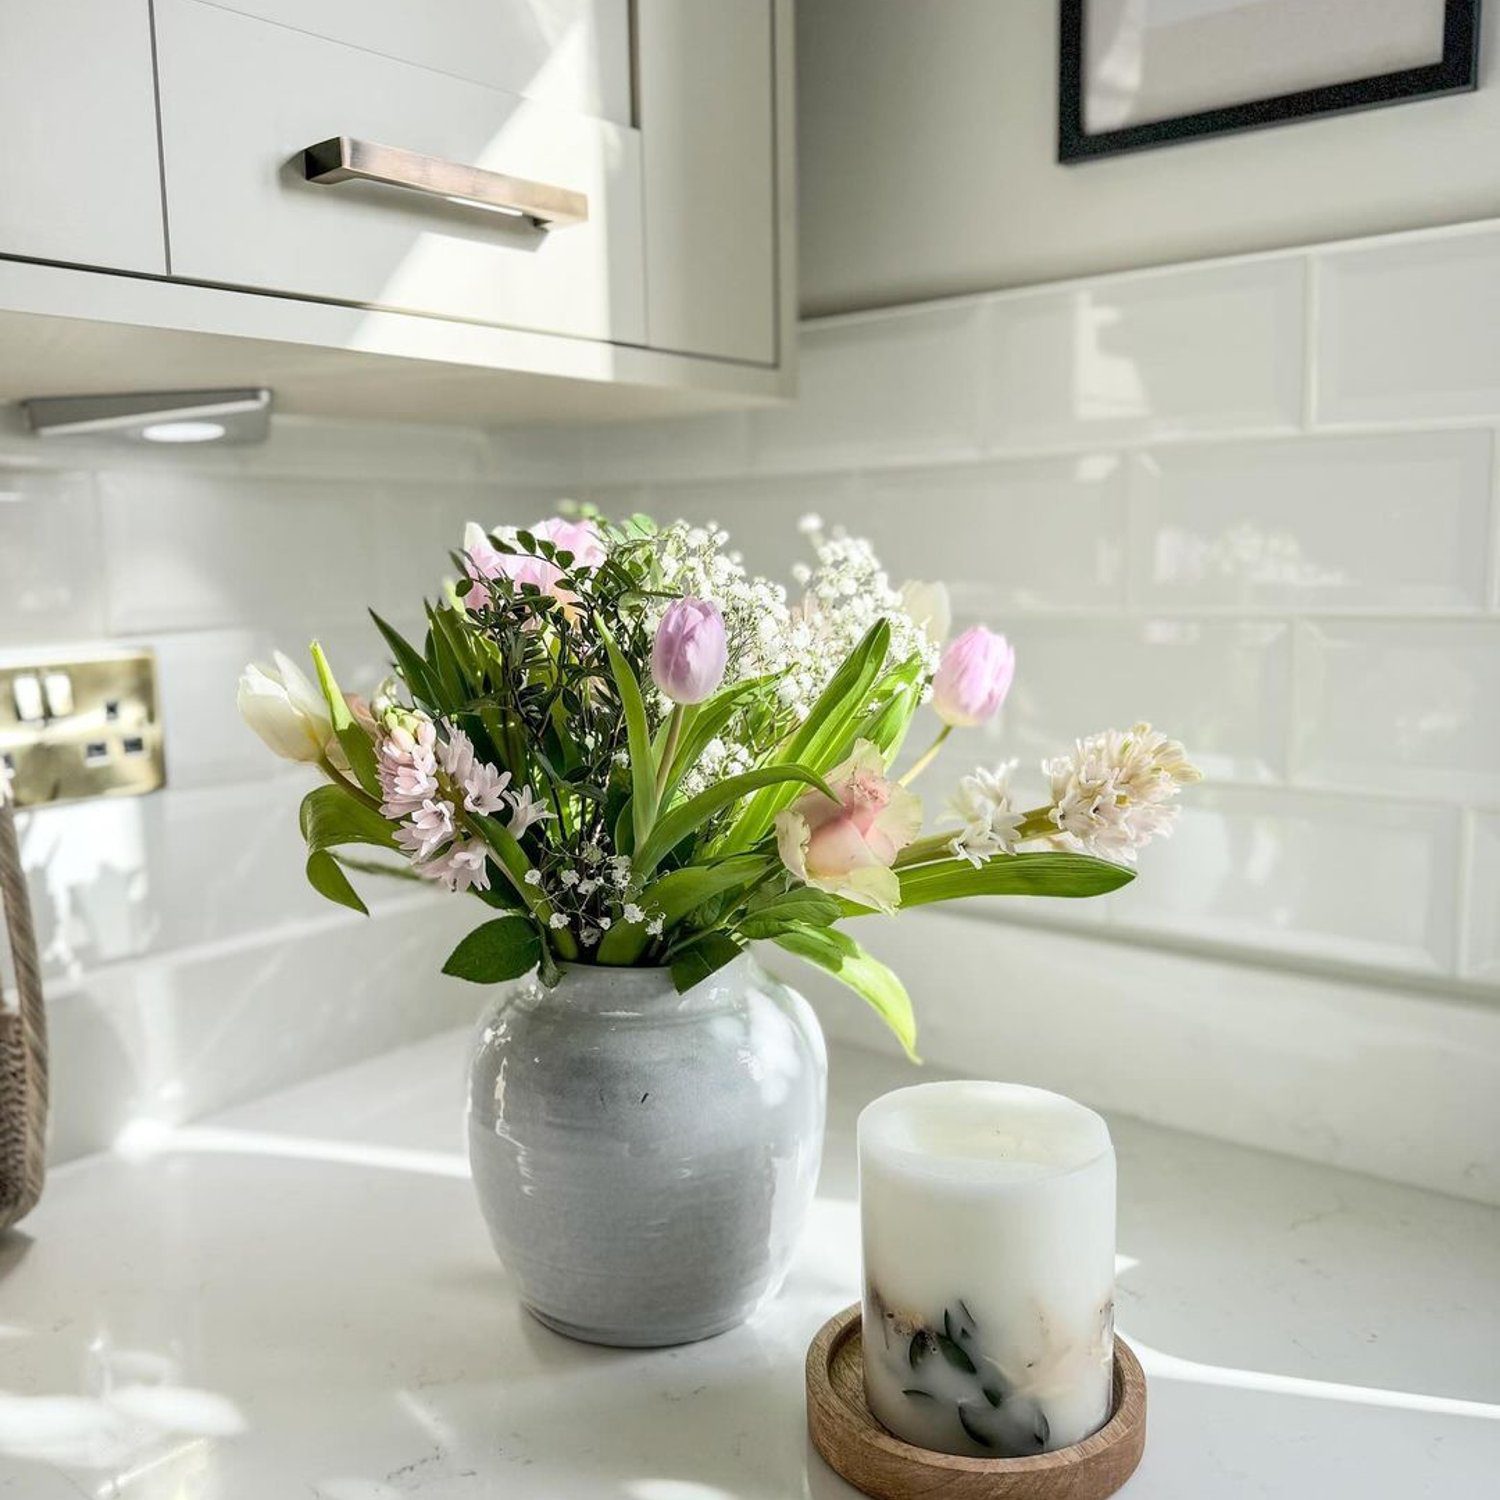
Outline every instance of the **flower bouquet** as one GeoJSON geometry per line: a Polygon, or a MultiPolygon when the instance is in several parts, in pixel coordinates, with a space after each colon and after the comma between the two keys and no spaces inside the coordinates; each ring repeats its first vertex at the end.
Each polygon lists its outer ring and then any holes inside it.
{"type": "Polygon", "coordinates": [[[330,900],[365,911],[345,871],[351,844],[395,851],[414,875],[475,899],[494,913],[454,949],[443,971],[489,984],[536,971],[553,985],[563,964],[668,967],[679,991],[705,980],[754,940],[768,940],[827,971],[869,1001],[909,1051],[916,1040],[913,1010],[901,981],[843,929],[861,915],[985,895],[1092,897],[1128,883],[1137,849],[1170,826],[1179,785],[1199,777],[1179,746],[1144,725],[1089,737],[1043,767],[1052,795],[1030,810],[1012,806],[1008,765],[963,776],[942,828],[922,835],[923,807],[911,787],[953,729],[983,725],[1000,710],[1016,663],[1007,641],[978,624],[946,643],[949,608],[941,585],[892,586],[868,543],[804,521],[817,562],[797,571],[806,595],[793,605],[782,586],[747,575],[725,531],[633,517],[618,525],[594,516],[490,533],[470,525],[447,599],[426,606],[427,634],[419,647],[376,616],[396,671],[371,701],[343,694],[320,647],[311,647],[318,687],[278,653],[275,668],[248,667],[238,689],[241,714],[277,754],[318,764],[327,783],[308,794],[300,813],[310,883],[330,900]],[[940,720],[936,741],[898,778],[890,769],[923,702],[940,720]]]}
{"type": "Polygon", "coordinates": [[[755,967],[746,945],[766,941],[826,971],[866,1000],[914,1056],[914,1011],[902,982],[848,931],[867,914],[986,895],[1092,897],[1127,883],[1136,849],[1169,826],[1178,787],[1197,776],[1180,747],[1143,725],[1086,739],[1044,767],[1050,795],[1034,808],[1014,806],[1007,766],[966,775],[941,823],[926,833],[915,783],[953,730],[987,723],[1006,699],[1016,660],[1005,638],[976,625],[949,641],[947,594],[936,584],[894,588],[868,543],[805,521],[814,560],[796,571],[801,597],[746,571],[722,529],[586,516],[488,532],[470,525],[444,598],[426,605],[426,636],[417,643],[376,616],[395,674],[368,700],[343,693],[321,648],[311,647],[317,685],[279,654],[274,668],[249,667],[240,682],[240,711],[276,753],[318,765],[325,779],[300,806],[309,881],[326,898],[363,912],[349,872],[372,868],[359,846],[373,847],[384,867],[468,896],[487,911],[447,958],[443,972],[487,984],[534,976],[501,994],[471,1060],[469,1118],[474,1181],[495,1242],[531,1310],[561,1332],[610,1344],[662,1344],[702,1337],[738,1323],[780,1282],[813,1189],[823,1124],[824,1051],[806,1002],[755,967]],[[896,774],[905,737],[924,702],[938,719],[934,742],[896,774]]]}

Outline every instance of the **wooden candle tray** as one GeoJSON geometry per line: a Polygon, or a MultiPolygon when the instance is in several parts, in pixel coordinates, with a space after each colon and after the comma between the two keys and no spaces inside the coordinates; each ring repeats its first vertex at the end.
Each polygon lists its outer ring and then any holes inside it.
{"type": "Polygon", "coordinates": [[[832,1468],[855,1487],[876,1500],[1101,1500],[1117,1491],[1137,1468],[1145,1442],[1146,1384],[1140,1364],[1125,1342],[1115,1339],[1112,1417],[1098,1432],[1070,1447],[1030,1457],[988,1459],[951,1455],[919,1448],[892,1435],[871,1416],[864,1397],[860,1305],[856,1304],[827,1321],[810,1345],[806,1365],[808,1427],[815,1446],[832,1468]]]}

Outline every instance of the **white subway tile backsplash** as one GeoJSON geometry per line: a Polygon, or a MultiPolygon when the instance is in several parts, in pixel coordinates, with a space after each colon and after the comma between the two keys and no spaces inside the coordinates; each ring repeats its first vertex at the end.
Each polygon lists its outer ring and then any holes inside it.
{"type": "Polygon", "coordinates": [[[382,515],[379,492],[362,483],[142,471],[106,473],[101,479],[104,548],[108,557],[108,618],[114,633],[134,633],[263,624],[293,615],[332,626],[360,619],[377,569],[382,515]]]}
{"type": "Polygon", "coordinates": [[[872,472],[863,478],[860,502],[849,521],[877,540],[883,554],[906,575],[947,580],[957,614],[968,617],[997,616],[1007,610],[1105,608],[1124,603],[1124,463],[1114,454],[1095,454],[1076,457],[872,472]]]}
{"type": "MultiPolygon", "coordinates": [[[[297,826],[297,805],[317,780],[299,770],[241,786],[169,790],[146,797],[105,799],[33,809],[21,816],[20,837],[45,973],[50,977],[76,974],[128,959],[236,940],[261,931],[272,944],[277,931],[311,921],[344,920],[304,879],[305,850],[297,826]]],[[[370,908],[427,893],[427,889],[396,878],[355,877],[370,908]]]]}
{"type": "Polygon", "coordinates": [[[1348,621],[1309,622],[1299,626],[1294,766],[1297,780],[1324,785],[1438,797],[1500,805],[1500,621],[1348,621]]]}
{"type": "Polygon", "coordinates": [[[104,628],[104,595],[98,507],[92,477],[85,473],[0,467],[0,648],[99,635],[104,628]]]}
{"type": "MultiPolygon", "coordinates": [[[[575,488],[581,482],[613,484],[638,480],[699,478],[740,473],[749,467],[749,415],[738,411],[669,419],[651,423],[617,423],[570,429],[558,429],[557,443],[565,444],[570,458],[556,476],[575,488]]],[[[537,475],[532,482],[546,484],[552,475],[537,475]]]]}
{"type": "Polygon", "coordinates": [[[1466,878],[1467,900],[1466,938],[1462,966],[1463,972],[1473,979],[1492,982],[1500,980],[1500,813],[1480,813],[1473,816],[1466,878]]]}
{"type": "Polygon", "coordinates": [[[1488,431],[1464,430],[1159,448],[1136,456],[1132,476],[1132,577],[1137,600],[1151,608],[1481,609],[1485,601],[1493,439],[1488,431]]]}
{"type": "Polygon", "coordinates": [[[876,317],[815,323],[803,329],[799,359],[799,394],[795,404],[751,414],[752,463],[758,469],[793,470],[974,456],[978,451],[983,328],[987,308],[979,302],[906,309],[876,317]]]}
{"type": "Polygon", "coordinates": [[[1402,238],[1323,253],[1319,259],[1319,322],[1316,353],[1316,416],[1323,423],[1401,421],[1438,417],[1493,417],[1500,409],[1500,263],[1500,226],[1492,223],[1463,232],[1402,238]]]}
{"type": "Polygon", "coordinates": [[[999,450],[1076,445],[1214,431],[1293,429],[1301,421],[1304,262],[1296,256],[1075,284],[1059,290],[998,296],[990,307],[986,432],[990,445],[999,450]]]}
{"type": "Polygon", "coordinates": [[[1450,808],[1264,789],[1200,786],[1187,796],[1171,839],[1144,851],[1139,881],[1109,897],[1113,922],[1140,931],[1347,964],[1429,974],[1452,971],[1457,930],[1455,907],[1458,813],[1450,808]]]}
{"type": "Polygon", "coordinates": [[[1017,646],[1017,674],[1004,711],[1003,738],[1007,753],[1020,756],[1026,765],[1065,749],[1077,737],[1110,727],[1124,728],[1143,718],[1189,746],[1194,760],[1212,777],[1265,782],[1284,775],[1290,674],[1290,632],[1283,622],[1161,619],[1111,621],[1104,627],[1090,620],[995,620],[1017,646]]]}

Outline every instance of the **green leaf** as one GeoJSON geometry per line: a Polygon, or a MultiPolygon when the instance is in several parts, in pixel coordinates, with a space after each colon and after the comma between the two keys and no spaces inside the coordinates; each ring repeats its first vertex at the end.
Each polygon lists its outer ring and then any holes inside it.
{"type": "Polygon", "coordinates": [[[356,778],[365,791],[378,798],[381,790],[377,773],[374,747],[368,735],[353,718],[320,644],[314,640],[310,648],[320,687],[327,702],[335,735],[356,778]]]}
{"type": "MultiPolygon", "coordinates": [[[[883,669],[891,632],[887,619],[881,618],[874,624],[836,672],[783,752],[784,759],[821,773],[829,771],[845,757],[851,745],[853,729],[868,712],[872,690],[883,669]]],[[[758,795],[740,816],[724,843],[731,852],[751,847],[772,828],[776,814],[793,799],[787,788],[771,788],[758,795]]]]}
{"type": "Polygon", "coordinates": [[[800,926],[827,927],[844,916],[842,903],[831,895],[807,886],[801,886],[752,905],[752,909],[738,924],[737,930],[744,938],[757,940],[772,939],[791,928],[800,926]]]}
{"type": "Polygon", "coordinates": [[[371,609],[371,617],[391,650],[394,661],[414,698],[434,711],[442,711],[445,707],[437,691],[427,664],[423,656],[392,627],[371,609]]]}
{"type": "Polygon", "coordinates": [[[334,856],[326,851],[316,850],[309,854],[305,867],[307,879],[316,891],[327,899],[368,916],[368,909],[358,895],[334,856]]]}
{"type": "MultiPolygon", "coordinates": [[[[1063,852],[1035,852],[1012,855],[996,855],[977,868],[957,858],[899,870],[902,908],[984,895],[1016,895],[1079,898],[1108,893],[1134,880],[1135,872],[1129,868],[1088,855],[1063,852]]],[[[869,910],[846,902],[845,915],[857,915],[869,910]]]]}
{"type": "Polygon", "coordinates": [[[750,793],[781,783],[797,783],[817,789],[832,800],[836,800],[822,777],[800,765],[787,764],[759,768],[721,781],[676,807],[660,820],[643,846],[638,846],[632,869],[639,879],[647,876],[676,845],[715,815],[750,793]]]}
{"type": "Polygon", "coordinates": [[[886,966],[868,954],[845,933],[836,928],[799,928],[781,934],[774,939],[778,946],[826,971],[865,999],[888,1025],[912,1060],[919,1061],[915,1053],[916,1027],[911,1001],[899,978],[886,966]]]}
{"type": "Polygon", "coordinates": [[[978,1373],[972,1359],[960,1345],[946,1334],[936,1334],[937,1345],[947,1362],[955,1368],[968,1374],[978,1373]]]}
{"type": "Polygon", "coordinates": [[[395,827],[378,810],[359,798],[348,788],[334,783],[314,788],[304,797],[299,810],[299,827],[310,850],[317,851],[352,843],[365,844],[396,849],[395,827]]]}
{"type": "Polygon", "coordinates": [[[671,972],[676,990],[680,993],[686,992],[738,957],[742,950],[741,945],[720,930],[705,934],[678,955],[671,965],[671,972]]]}
{"type": "Polygon", "coordinates": [[[443,973],[477,983],[496,983],[520,977],[537,966],[541,955],[541,938],[534,923],[516,915],[488,921],[472,931],[459,942],[443,966],[443,973]]]}
{"type": "Polygon", "coordinates": [[[309,852],[305,868],[306,877],[315,890],[331,901],[368,915],[367,909],[329,849],[350,844],[362,844],[385,848],[396,848],[394,825],[345,786],[328,783],[309,792],[300,805],[299,824],[309,852]]]}
{"type": "Polygon", "coordinates": [[[631,810],[635,849],[644,847],[656,818],[655,766],[651,751],[651,740],[645,708],[637,678],[629,663],[619,649],[602,618],[595,615],[596,627],[604,641],[627,729],[627,747],[631,762],[632,791],[631,810]]]}
{"type": "MultiPolygon", "coordinates": [[[[766,872],[770,862],[761,855],[735,857],[711,866],[695,866],[669,872],[643,889],[636,902],[649,914],[659,914],[667,931],[703,903],[738,886],[747,886],[766,872]]],[[[635,963],[648,944],[649,938],[643,925],[617,922],[606,935],[599,947],[598,962],[609,966],[635,963]]]]}

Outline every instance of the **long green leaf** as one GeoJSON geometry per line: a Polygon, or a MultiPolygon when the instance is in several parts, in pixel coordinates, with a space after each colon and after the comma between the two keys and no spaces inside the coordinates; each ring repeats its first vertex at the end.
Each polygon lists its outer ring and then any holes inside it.
{"type": "MultiPolygon", "coordinates": [[[[1124,886],[1136,877],[1130,868],[1084,854],[1061,852],[1034,852],[1007,856],[998,854],[977,868],[958,858],[898,871],[901,885],[901,906],[906,907],[986,895],[1013,895],[1079,898],[1104,894],[1124,886]]],[[[846,903],[847,915],[858,915],[869,910],[846,903]]]]}
{"type": "Polygon", "coordinates": [[[595,615],[596,626],[605,645],[627,730],[627,747],[631,762],[632,787],[631,810],[635,849],[640,850],[645,844],[655,821],[657,807],[654,764],[648,723],[643,700],[636,675],[601,618],[595,615]]]}
{"type": "Polygon", "coordinates": [[[496,983],[516,978],[536,967],[541,955],[541,939],[534,922],[515,915],[488,921],[472,931],[459,942],[442,967],[443,973],[478,983],[496,983]]]}
{"type": "Polygon", "coordinates": [[[756,769],[725,779],[676,807],[659,821],[644,844],[638,844],[631,869],[638,879],[646,878],[666,854],[709,819],[747,795],[783,783],[795,783],[815,788],[834,801],[834,795],[821,776],[801,765],[785,764],[756,769]]]}
{"type": "MultiPolygon", "coordinates": [[[[881,618],[874,624],[836,672],[781,755],[783,759],[825,774],[848,753],[853,729],[868,711],[872,690],[883,669],[891,632],[887,619],[881,618]]],[[[792,799],[787,788],[771,788],[754,797],[725,838],[725,849],[735,852],[750,847],[770,830],[779,811],[792,799]]]]}
{"type": "Polygon", "coordinates": [[[314,640],[310,648],[321,690],[328,705],[335,735],[356,778],[366,792],[378,799],[381,791],[377,773],[374,747],[368,735],[354,719],[320,644],[314,640]]]}
{"type": "Polygon", "coordinates": [[[836,928],[805,928],[783,932],[774,939],[777,945],[824,970],[861,996],[874,1008],[897,1038],[910,1058],[919,1061],[915,1052],[916,1024],[910,998],[900,980],[888,967],[867,953],[845,933],[836,928]]]}
{"type": "Polygon", "coordinates": [[[436,711],[442,711],[445,707],[436,688],[424,657],[391,626],[371,609],[371,617],[391,650],[394,661],[413,696],[417,701],[436,711]]]}
{"type": "Polygon", "coordinates": [[[744,938],[754,940],[774,939],[786,931],[802,927],[828,927],[843,916],[843,904],[831,895],[808,886],[798,886],[763,901],[753,903],[751,909],[737,924],[737,931],[744,938]]]}

